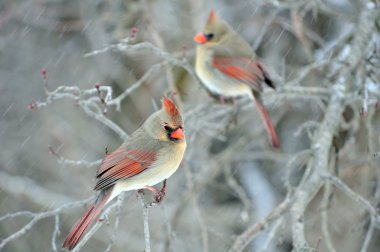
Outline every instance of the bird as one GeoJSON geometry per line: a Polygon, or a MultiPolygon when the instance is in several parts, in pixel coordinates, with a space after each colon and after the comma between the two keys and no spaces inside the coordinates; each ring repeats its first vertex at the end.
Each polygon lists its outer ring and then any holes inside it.
{"type": "Polygon", "coordinates": [[[201,82],[211,95],[219,97],[222,101],[242,96],[248,96],[254,103],[268,134],[269,139],[273,147],[280,148],[280,143],[267,110],[263,104],[261,96],[264,83],[275,90],[275,86],[270,76],[265,67],[247,41],[241,36],[225,21],[216,15],[215,11],[211,9],[207,21],[203,31],[194,36],[194,41],[199,44],[196,49],[195,71],[201,82]]]}
{"type": "Polygon", "coordinates": [[[131,134],[121,146],[109,154],[106,154],[104,159],[98,168],[96,174],[96,184],[94,188],[99,193],[95,201],[88,209],[83,216],[74,226],[61,247],[71,250],[76,246],[88,228],[97,218],[106,204],[124,191],[148,189],[154,192],[156,202],[160,202],[165,194],[166,188],[166,179],[170,177],[178,168],[183,158],[187,146],[184,131],[184,124],[179,110],[170,98],[165,97],[161,100],[162,108],[151,115],[136,131],[131,134]],[[161,191],[152,186],[164,181],[164,185],[161,191]]]}

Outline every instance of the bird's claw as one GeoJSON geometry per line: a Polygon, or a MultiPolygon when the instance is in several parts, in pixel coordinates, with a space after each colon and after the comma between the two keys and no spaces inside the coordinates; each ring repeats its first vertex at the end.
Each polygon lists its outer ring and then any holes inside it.
{"type": "Polygon", "coordinates": [[[161,190],[159,192],[158,189],[155,193],[155,197],[154,195],[155,201],[156,203],[160,203],[163,199],[166,193],[166,180],[167,182],[166,178],[163,183],[163,186],[161,190]]]}
{"type": "Polygon", "coordinates": [[[155,203],[161,203],[165,195],[165,192],[161,191],[157,191],[154,196],[155,203]]]}
{"type": "Polygon", "coordinates": [[[140,192],[143,196],[144,194],[144,190],[142,189],[137,189],[139,190],[135,191],[135,195],[138,199],[140,192]]]}

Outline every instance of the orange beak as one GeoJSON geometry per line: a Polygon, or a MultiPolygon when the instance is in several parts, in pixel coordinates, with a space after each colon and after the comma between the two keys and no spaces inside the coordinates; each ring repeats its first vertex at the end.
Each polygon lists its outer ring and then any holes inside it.
{"type": "Polygon", "coordinates": [[[170,137],[174,139],[183,140],[185,138],[184,133],[182,128],[178,128],[170,134],[170,137]]]}
{"type": "Polygon", "coordinates": [[[198,33],[195,37],[194,35],[194,38],[193,38],[195,42],[200,43],[198,44],[202,44],[206,42],[207,42],[207,40],[206,36],[202,33],[198,33]]]}

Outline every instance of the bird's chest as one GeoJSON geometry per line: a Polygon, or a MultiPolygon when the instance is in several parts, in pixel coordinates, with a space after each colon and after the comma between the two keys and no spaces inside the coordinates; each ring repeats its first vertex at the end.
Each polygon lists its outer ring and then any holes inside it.
{"type": "Polygon", "coordinates": [[[170,150],[166,150],[162,153],[159,154],[160,158],[154,163],[152,167],[146,171],[151,174],[148,176],[153,179],[150,183],[150,185],[153,185],[168,178],[173,175],[173,174],[178,168],[183,158],[184,153],[186,148],[186,142],[178,144],[170,150]]]}
{"type": "Polygon", "coordinates": [[[222,72],[213,66],[212,61],[213,61],[213,57],[212,53],[206,51],[202,53],[197,52],[196,67],[196,72],[203,85],[213,94],[228,97],[235,97],[243,95],[250,92],[249,88],[243,83],[237,80],[226,75],[222,72]]]}

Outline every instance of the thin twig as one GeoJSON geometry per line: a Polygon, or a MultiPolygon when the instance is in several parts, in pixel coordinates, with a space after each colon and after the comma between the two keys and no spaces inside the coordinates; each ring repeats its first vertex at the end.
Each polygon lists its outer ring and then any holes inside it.
{"type": "Polygon", "coordinates": [[[281,226],[283,223],[285,219],[284,216],[281,216],[273,225],[273,226],[267,236],[267,238],[265,242],[261,251],[262,252],[266,252],[269,250],[272,243],[272,242],[276,236],[276,234],[278,230],[281,226]]]}
{"type": "MultiPolygon", "coordinates": [[[[81,249],[87,242],[96,232],[105,222],[106,221],[97,221],[89,230],[83,238],[83,239],[79,241],[79,242],[73,250],[73,252],[77,252],[81,250],[81,249]]],[[[119,200],[115,201],[106,207],[102,214],[101,213],[100,219],[106,219],[110,212],[114,210],[116,208],[120,207],[123,201],[121,200],[119,200]]],[[[118,199],[121,197],[123,197],[121,193],[118,197],[118,199]]]]}
{"type": "Polygon", "coordinates": [[[120,111],[121,109],[121,102],[127,97],[135,90],[139,87],[146,81],[147,81],[150,76],[159,69],[167,63],[165,62],[161,63],[159,63],[152,66],[151,66],[149,70],[145,72],[143,76],[141,78],[126,89],[125,89],[123,93],[122,93],[118,96],[107,103],[107,105],[112,106],[110,105],[115,105],[117,110],[120,111]]]}
{"type": "Polygon", "coordinates": [[[11,235],[1,241],[0,246],[0,251],[10,242],[20,237],[26,233],[28,231],[34,227],[34,225],[40,221],[49,217],[55,216],[61,212],[67,209],[71,209],[80,206],[84,206],[82,205],[86,203],[91,199],[92,201],[92,198],[84,200],[68,203],[61,206],[55,209],[48,211],[37,213],[35,213],[31,214],[32,220],[20,229],[11,235]]]}
{"type": "Polygon", "coordinates": [[[236,196],[240,199],[243,204],[243,208],[242,215],[244,221],[248,221],[248,214],[250,210],[251,206],[250,200],[245,190],[244,189],[237,181],[234,177],[231,171],[231,167],[229,166],[225,166],[223,170],[224,170],[224,174],[226,179],[227,185],[235,192],[236,196]]]}
{"type": "Polygon", "coordinates": [[[365,199],[360,195],[356,193],[351,189],[340,179],[334,176],[322,174],[321,177],[327,181],[334,184],[334,185],[352,199],[356,202],[362,207],[367,210],[369,214],[373,217],[375,221],[379,226],[380,222],[380,217],[376,209],[372,206],[370,202],[365,199]]]}
{"type": "Polygon", "coordinates": [[[46,206],[47,202],[52,206],[58,206],[67,202],[72,202],[73,199],[63,194],[58,193],[43,187],[28,177],[16,176],[11,175],[4,171],[0,171],[0,188],[11,195],[16,196],[20,196],[25,197],[32,201],[32,202],[41,206],[46,206]]]}
{"type": "Polygon", "coordinates": [[[100,165],[102,160],[100,159],[95,161],[79,160],[73,160],[67,159],[58,154],[59,153],[50,146],[49,147],[49,153],[57,158],[57,162],[60,164],[72,166],[77,166],[90,168],[96,166],[100,165]]]}
{"type": "Polygon", "coordinates": [[[327,182],[324,187],[324,193],[321,205],[322,210],[321,211],[321,219],[322,231],[324,239],[325,240],[328,251],[332,252],[336,252],[335,247],[334,249],[333,241],[330,239],[332,238],[330,233],[329,226],[328,211],[331,199],[331,185],[327,182]]]}
{"type": "Polygon", "coordinates": [[[374,217],[371,217],[369,225],[368,230],[366,233],[363,243],[361,247],[360,252],[367,252],[369,248],[370,243],[371,243],[374,230],[376,225],[375,226],[376,221],[374,217]]]}
{"type": "Polygon", "coordinates": [[[173,240],[175,237],[175,233],[174,235],[173,231],[167,211],[164,204],[160,204],[160,207],[162,211],[164,218],[165,227],[167,231],[167,237],[165,243],[164,250],[162,250],[166,252],[170,251],[174,251],[172,238],[173,240]]]}
{"type": "MultiPolygon", "coordinates": [[[[195,213],[196,219],[197,219],[201,229],[203,246],[203,250],[204,252],[208,252],[209,250],[209,243],[207,226],[206,225],[203,217],[199,207],[197,195],[194,193],[190,193],[190,197],[193,209],[195,213]]],[[[188,189],[191,192],[193,192],[194,188],[194,180],[189,163],[188,157],[190,157],[193,150],[194,149],[188,149],[187,154],[185,157],[184,167],[188,189]]],[[[196,135],[195,133],[189,140],[191,140],[188,142],[194,142],[194,139],[196,135]]]]}
{"type": "Polygon", "coordinates": [[[9,219],[13,219],[20,216],[27,217],[33,217],[35,213],[34,213],[30,211],[21,211],[19,212],[13,213],[9,213],[4,215],[1,217],[0,218],[0,222],[4,221],[9,218],[9,219]]]}
{"type": "Polygon", "coordinates": [[[114,215],[116,215],[114,227],[113,233],[105,251],[106,252],[110,252],[111,250],[117,235],[118,231],[119,224],[120,220],[121,213],[121,209],[124,201],[125,195],[123,192],[117,199],[116,214],[114,215]]]}
{"type": "Polygon", "coordinates": [[[57,251],[56,240],[57,238],[60,234],[60,230],[59,225],[60,227],[59,218],[59,214],[56,214],[55,217],[55,224],[54,231],[52,236],[52,240],[51,242],[53,251],[57,251]]]}
{"type": "Polygon", "coordinates": [[[142,191],[139,191],[138,193],[138,197],[140,201],[142,207],[143,213],[143,220],[144,234],[145,248],[145,252],[151,252],[150,237],[149,224],[149,220],[148,207],[145,202],[144,199],[144,195],[142,191]]]}
{"type": "Polygon", "coordinates": [[[237,237],[233,245],[230,249],[229,252],[238,252],[243,251],[243,250],[252,240],[255,237],[261,232],[267,228],[271,223],[279,219],[284,214],[288,211],[290,207],[290,202],[291,204],[289,197],[286,197],[284,201],[280,204],[263,220],[256,223],[250,227],[237,237]]]}
{"type": "Polygon", "coordinates": [[[161,50],[156,46],[148,42],[144,42],[132,45],[128,43],[130,41],[123,39],[125,40],[120,40],[120,42],[116,44],[108,46],[102,49],[91,52],[84,55],[86,57],[95,55],[106,52],[106,51],[113,50],[118,52],[122,51],[122,52],[130,50],[146,50],[152,52],[157,56],[163,59],[170,64],[184,68],[197,82],[198,79],[193,68],[187,60],[183,58],[179,59],[175,56],[167,52],[161,50]]]}

